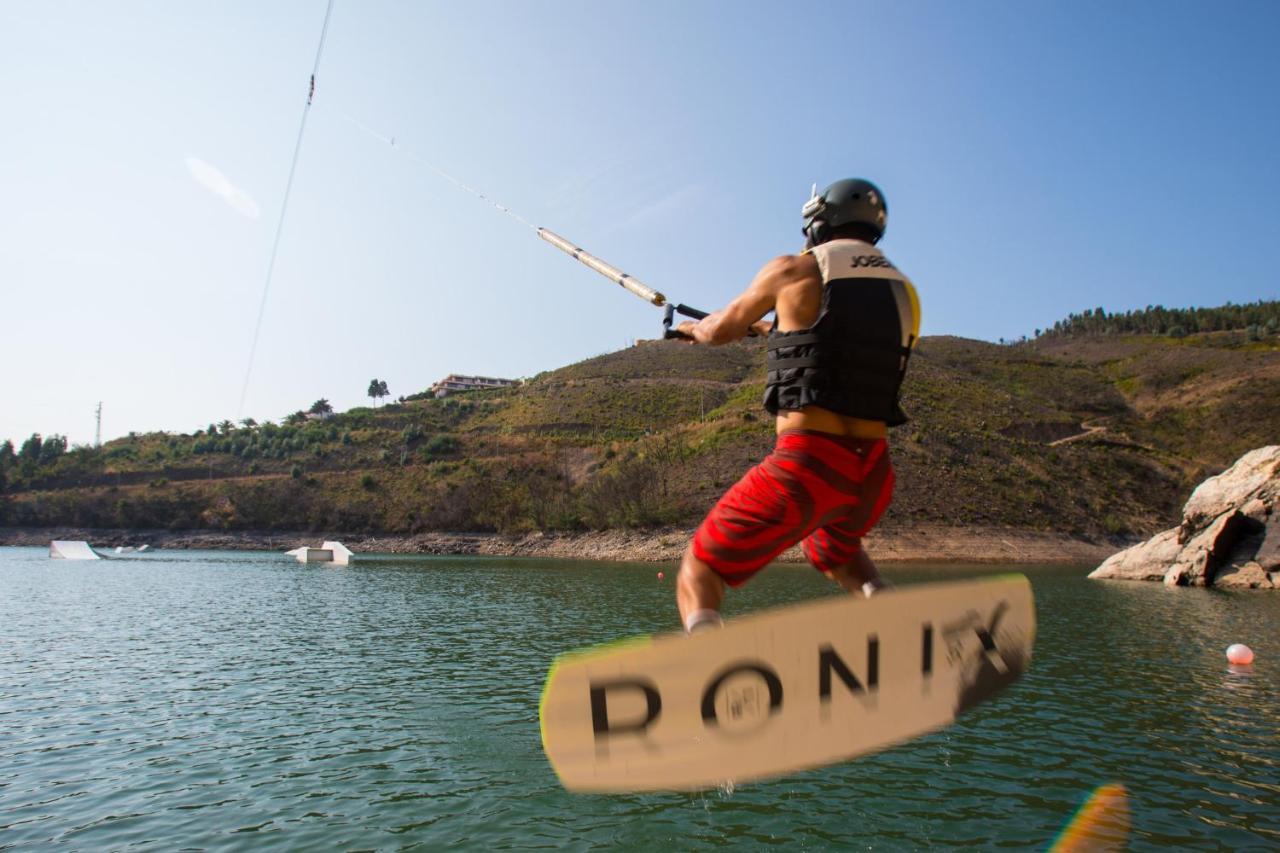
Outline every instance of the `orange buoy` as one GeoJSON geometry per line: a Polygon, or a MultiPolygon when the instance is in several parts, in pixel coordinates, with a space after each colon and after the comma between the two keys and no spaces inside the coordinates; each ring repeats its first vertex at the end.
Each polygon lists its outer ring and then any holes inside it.
{"type": "Polygon", "coordinates": [[[1226,657],[1231,664],[1240,665],[1247,665],[1252,663],[1254,658],[1254,654],[1251,648],[1243,644],[1231,644],[1226,651],[1226,657]]]}

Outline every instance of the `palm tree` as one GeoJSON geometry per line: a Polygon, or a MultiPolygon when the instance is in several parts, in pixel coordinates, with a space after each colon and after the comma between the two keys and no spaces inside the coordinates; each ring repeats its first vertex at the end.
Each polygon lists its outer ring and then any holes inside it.
{"type": "Polygon", "coordinates": [[[374,378],[370,381],[367,392],[368,396],[378,401],[389,394],[388,385],[386,381],[374,378]]]}
{"type": "Polygon", "coordinates": [[[331,405],[327,399],[321,398],[312,404],[308,411],[313,414],[322,415],[332,413],[333,409],[331,405]]]}

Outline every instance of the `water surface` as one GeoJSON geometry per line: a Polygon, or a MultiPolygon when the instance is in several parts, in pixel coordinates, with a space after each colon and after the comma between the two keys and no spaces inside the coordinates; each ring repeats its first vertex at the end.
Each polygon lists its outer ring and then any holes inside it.
{"type": "MultiPolygon", "coordinates": [[[[168,552],[93,563],[50,561],[43,549],[0,548],[0,849],[49,847],[230,849],[504,847],[703,849],[726,846],[895,850],[959,846],[1042,849],[1092,788],[1122,781],[1133,796],[1133,848],[1274,849],[1280,846],[1280,594],[1167,589],[1157,584],[1085,581],[1082,569],[1031,568],[1040,625],[1033,668],[1021,683],[943,732],[862,760],[724,792],[581,797],[561,790],[540,748],[536,706],[546,669],[554,654],[584,645],[675,627],[671,566],[519,559],[365,557],[348,569],[304,566],[273,553],[168,552]],[[1223,650],[1241,640],[1258,653],[1251,669],[1230,669],[1223,650]]],[[[810,569],[778,565],[729,597],[727,615],[831,593],[835,589],[810,569]]],[[[913,567],[886,572],[899,585],[1010,570],[1003,568],[913,567]]]]}

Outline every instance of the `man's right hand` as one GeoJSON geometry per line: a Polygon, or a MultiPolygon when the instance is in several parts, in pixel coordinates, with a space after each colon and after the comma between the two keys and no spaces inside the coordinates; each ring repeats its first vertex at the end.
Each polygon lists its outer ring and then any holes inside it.
{"type": "Polygon", "coordinates": [[[696,344],[697,342],[693,330],[698,321],[688,320],[684,320],[677,325],[674,330],[680,337],[676,340],[689,344],[696,344]]]}

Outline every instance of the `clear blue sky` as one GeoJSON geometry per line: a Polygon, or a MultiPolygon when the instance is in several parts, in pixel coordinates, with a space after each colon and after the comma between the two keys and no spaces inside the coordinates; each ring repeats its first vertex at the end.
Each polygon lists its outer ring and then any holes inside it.
{"type": "MultiPolygon", "coordinates": [[[[415,157],[434,163],[676,298],[709,309],[732,297],[767,258],[799,248],[799,209],[811,185],[859,174],[881,184],[890,206],[886,252],[917,281],[927,334],[1015,338],[1082,308],[1208,305],[1280,297],[1275,255],[1280,236],[1280,2],[996,3],[336,2],[243,416],[274,420],[323,396],[342,409],[361,404],[370,378],[386,379],[394,396],[418,391],[449,372],[524,377],[656,335],[661,315],[432,173],[415,157]],[[397,139],[398,151],[359,129],[348,116],[397,139]]],[[[0,11],[0,317],[0,440],[40,431],[91,441],[95,402],[104,400],[104,437],[151,429],[188,430],[236,415],[251,336],[325,5],[324,0],[260,3],[8,3],[0,11]]]]}

